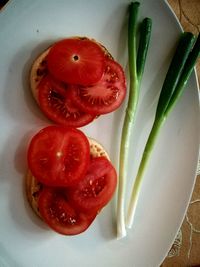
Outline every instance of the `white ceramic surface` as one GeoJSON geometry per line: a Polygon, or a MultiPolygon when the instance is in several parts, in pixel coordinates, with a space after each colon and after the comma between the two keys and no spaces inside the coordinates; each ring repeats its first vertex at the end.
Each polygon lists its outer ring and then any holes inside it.
{"type": "MultiPolygon", "coordinates": [[[[92,37],[103,43],[123,66],[127,66],[127,12],[128,0],[47,0],[12,0],[0,13],[0,142],[0,267],[94,267],[154,267],[160,264],[168,251],[182,222],[194,184],[198,153],[199,135],[199,102],[195,75],[193,74],[183,95],[164,126],[160,134],[144,178],[133,228],[129,230],[127,238],[116,240],[115,226],[114,201],[104,209],[87,232],[78,236],[70,237],[65,237],[48,230],[44,225],[32,212],[24,196],[23,181],[27,166],[26,161],[26,149],[31,136],[39,129],[50,123],[40,112],[29,91],[28,80],[29,69],[34,58],[51,43],[59,38],[74,35],[84,35],[92,37]]],[[[133,129],[129,165],[130,180],[134,178],[139,161],[153,118],[160,89],[171,57],[180,32],[180,27],[170,9],[164,1],[152,0],[141,0],[140,19],[147,15],[153,19],[153,25],[152,36],[143,79],[136,123],[133,129]]],[[[117,167],[119,152],[120,135],[124,112],[124,106],[115,113],[103,116],[90,125],[83,128],[84,132],[100,141],[107,149],[115,166],[117,167]]]]}

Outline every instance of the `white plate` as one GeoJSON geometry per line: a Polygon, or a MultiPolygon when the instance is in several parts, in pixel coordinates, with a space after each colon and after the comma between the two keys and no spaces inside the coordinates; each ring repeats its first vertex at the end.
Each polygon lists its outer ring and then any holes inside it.
{"type": "MultiPolygon", "coordinates": [[[[196,80],[193,74],[183,95],[164,126],[160,134],[147,170],[143,183],[133,229],[129,231],[127,238],[117,241],[115,237],[115,217],[113,212],[114,202],[104,209],[87,232],[79,236],[69,237],[64,237],[47,230],[43,223],[33,214],[24,196],[23,180],[26,170],[26,153],[27,145],[31,135],[49,123],[40,112],[29,91],[28,84],[28,75],[31,64],[34,58],[51,43],[59,38],[74,35],[86,35],[101,41],[124,67],[127,65],[127,12],[128,0],[83,0],[62,0],[58,1],[50,0],[21,0],[10,2],[0,14],[0,41],[1,45],[0,54],[0,204],[0,266],[25,267],[29,266],[40,267],[62,267],[66,266],[81,267],[105,267],[158,266],[164,258],[174,239],[183,219],[194,184],[198,153],[199,137],[199,103],[196,80]]],[[[152,37],[143,80],[137,118],[132,137],[129,172],[130,178],[134,177],[141,153],[151,126],[158,96],[167,68],[180,32],[180,27],[175,17],[164,1],[151,0],[141,1],[140,18],[147,16],[153,18],[153,26],[152,37]]],[[[83,128],[84,132],[97,139],[106,147],[111,156],[113,163],[117,166],[119,152],[120,134],[124,111],[124,106],[113,114],[103,116],[87,127],[83,128]]]]}

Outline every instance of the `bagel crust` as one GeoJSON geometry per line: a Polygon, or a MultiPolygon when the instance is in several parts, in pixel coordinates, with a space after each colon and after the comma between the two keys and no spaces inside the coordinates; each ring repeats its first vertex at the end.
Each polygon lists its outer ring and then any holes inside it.
{"type": "Polygon", "coordinates": [[[37,103],[38,103],[38,86],[41,80],[47,73],[47,63],[46,58],[49,52],[50,48],[49,48],[46,50],[37,57],[32,66],[30,74],[30,86],[33,96],[37,103]]]}

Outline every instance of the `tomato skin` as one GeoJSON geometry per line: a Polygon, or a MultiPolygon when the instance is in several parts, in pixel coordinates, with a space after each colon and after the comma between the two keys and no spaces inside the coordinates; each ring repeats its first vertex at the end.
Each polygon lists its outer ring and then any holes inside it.
{"type": "Polygon", "coordinates": [[[65,235],[76,235],[81,233],[85,231],[91,224],[96,217],[97,213],[93,213],[87,214],[82,212],[76,208],[71,204],[64,193],[63,195],[62,189],[58,189],[47,187],[45,187],[42,191],[39,197],[38,204],[39,210],[42,217],[49,227],[58,233],[65,235]]]}
{"type": "Polygon", "coordinates": [[[72,92],[71,98],[76,105],[84,112],[96,115],[104,114],[109,113],[117,109],[122,103],[126,95],[126,82],[124,72],[121,66],[115,61],[110,59],[106,59],[104,71],[102,78],[95,84],[89,86],[73,85],[69,86],[73,89],[72,92]]]}
{"type": "Polygon", "coordinates": [[[70,38],[59,41],[52,46],[48,54],[47,59],[47,64],[49,72],[55,77],[59,80],[71,84],[76,84],[89,85],[97,82],[101,77],[103,73],[104,63],[105,56],[103,51],[100,46],[96,43],[86,38],[70,38]]]}
{"type": "Polygon", "coordinates": [[[38,86],[38,99],[40,107],[44,114],[51,120],[60,125],[69,126],[78,128],[84,126],[93,121],[96,116],[82,111],[75,105],[71,99],[71,90],[67,86],[67,85],[59,81],[54,79],[51,75],[46,75],[48,76],[43,77],[41,81],[38,86]]]}
{"type": "Polygon", "coordinates": [[[29,146],[28,151],[28,165],[30,170],[37,180],[42,183],[49,186],[59,186],[63,187],[75,185],[82,177],[86,173],[88,166],[90,158],[90,148],[89,143],[87,138],[80,130],[73,128],[69,127],[57,126],[48,126],[39,131],[32,139],[29,146]]]}
{"type": "Polygon", "coordinates": [[[71,201],[81,210],[85,212],[97,212],[107,204],[111,199],[115,191],[117,183],[117,176],[115,168],[112,165],[109,160],[104,157],[98,157],[92,159],[89,166],[88,170],[84,178],[80,180],[78,184],[74,187],[69,188],[67,192],[71,201]]]}

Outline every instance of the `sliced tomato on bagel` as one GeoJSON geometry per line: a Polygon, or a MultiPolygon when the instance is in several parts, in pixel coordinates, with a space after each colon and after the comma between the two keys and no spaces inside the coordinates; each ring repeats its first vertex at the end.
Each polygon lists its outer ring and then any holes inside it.
{"type": "Polygon", "coordinates": [[[43,77],[38,86],[38,101],[41,109],[46,116],[51,120],[58,124],[63,125],[75,127],[81,127],[86,125],[92,121],[96,116],[82,111],[75,105],[71,99],[71,89],[67,87],[67,85],[59,81],[54,79],[49,75],[43,77]]]}
{"type": "Polygon", "coordinates": [[[84,176],[87,170],[90,158],[90,149],[88,140],[86,136],[79,130],[74,128],[58,126],[48,126],[37,133],[32,139],[29,146],[28,151],[28,164],[30,170],[37,180],[46,185],[53,186],[61,186],[65,187],[74,185],[84,176]]]}
{"type": "Polygon", "coordinates": [[[92,114],[103,114],[111,112],[115,110],[120,106],[124,99],[126,94],[126,85],[124,72],[121,66],[116,62],[108,58],[105,63],[105,67],[103,75],[101,79],[97,83],[90,86],[72,85],[71,88],[73,88],[71,97],[73,101],[79,108],[85,112],[92,114]]]}
{"type": "Polygon", "coordinates": [[[104,157],[98,157],[92,159],[89,166],[88,170],[84,178],[80,180],[78,184],[74,187],[69,188],[68,193],[71,200],[79,209],[85,211],[85,212],[98,211],[110,201],[115,191],[117,183],[117,175],[115,169],[112,165],[110,161],[104,157]]]}
{"type": "Polygon", "coordinates": [[[70,203],[65,194],[63,194],[62,190],[47,187],[44,188],[39,197],[38,205],[41,216],[50,228],[59,233],[65,235],[75,235],[79,234],[83,232],[88,228],[95,218],[97,214],[95,213],[86,214],[82,212],[76,208],[70,203]]]}
{"type": "Polygon", "coordinates": [[[55,77],[59,80],[67,83],[76,84],[89,85],[97,82],[101,77],[103,73],[104,65],[104,60],[105,58],[103,49],[96,43],[86,38],[80,38],[71,38],[62,40],[54,44],[51,48],[48,54],[47,59],[47,64],[49,72],[55,77]]]}

